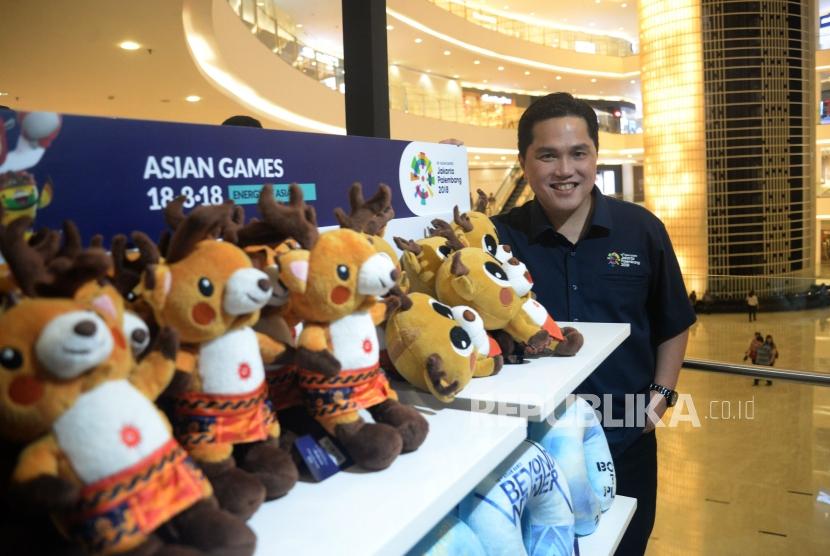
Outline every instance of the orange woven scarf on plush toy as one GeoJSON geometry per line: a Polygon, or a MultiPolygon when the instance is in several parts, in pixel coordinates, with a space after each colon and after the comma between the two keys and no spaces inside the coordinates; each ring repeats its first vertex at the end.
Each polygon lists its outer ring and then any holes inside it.
{"type": "Polygon", "coordinates": [[[298,373],[299,384],[305,395],[305,403],[310,413],[319,420],[335,417],[350,412],[376,405],[390,398],[396,399],[396,395],[390,387],[386,376],[377,363],[370,367],[352,370],[342,370],[334,377],[328,378],[317,372],[301,369],[298,373]]]}
{"type": "Polygon", "coordinates": [[[542,326],[554,340],[560,341],[564,341],[564,337],[559,326],[549,314],[548,314],[545,321],[542,326]]]}
{"type": "Polygon", "coordinates": [[[177,439],[185,447],[209,443],[246,443],[267,439],[269,427],[276,421],[276,416],[267,400],[267,387],[264,381],[259,388],[250,393],[237,395],[208,394],[199,392],[188,392],[177,397],[175,403],[174,426],[177,439]]]}
{"type": "Polygon", "coordinates": [[[123,551],[136,546],[158,527],[182,511],[212,494],[211,486],[200,470],[176,441],[172,439],[142,461],[115,475],[86,486],[82,490],[79,506],[69,517],[61,522],[70,536],[94,553],[110,554],[123,551]]]}

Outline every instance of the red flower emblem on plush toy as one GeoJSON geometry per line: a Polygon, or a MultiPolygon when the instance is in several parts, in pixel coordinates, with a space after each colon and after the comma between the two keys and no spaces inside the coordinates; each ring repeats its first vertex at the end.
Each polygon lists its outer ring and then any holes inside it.
{"type": "Polygon", "coordinates": [[[239,367],[238,372],[239,376],[244,380],[244,379],[248,379],[251,375],[251,370],[250,366],[246,363],[242,363],[239,367]]]}
{"type": "Polygon", "coordinates": [[[369,353],[372,351],[373,345],[370,339],[368,338],[363,341],[362,349],[363,348],[364,353],[369,353]]]}
{"type": "Polygon", "coordinates": [[[123,444],[130,448],[136,447],[141,441],[141,434],[138,428],[132,425],[125,425],[121,430],[121,440],[123,444]]]}

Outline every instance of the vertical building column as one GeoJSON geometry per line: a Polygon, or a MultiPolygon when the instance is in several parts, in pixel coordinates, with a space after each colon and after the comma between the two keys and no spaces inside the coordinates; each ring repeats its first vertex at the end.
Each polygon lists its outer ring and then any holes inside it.
{"type": "Polygon", "coordinates": [[[385,0],[342,0],[343,36],[345,80],[345,101],[347,134],[373,137],[390,138],[390,132],[388,70],[385,0]]]}
{"type": "Polygon", "coordinates": [[[700,0],[639,0],[641,77],[643,104],[645,205],[660,218],[667,227],[689,290],[695,290],[700,298],[707,289],[708,262],[707,203],[703,78],[700,0]]]}
{"type": "Polygon", "coordinates": [[[622,164],[622,192],[623,200],[630,202],[634,202],[634,187],[633,164],[622,164]]]}

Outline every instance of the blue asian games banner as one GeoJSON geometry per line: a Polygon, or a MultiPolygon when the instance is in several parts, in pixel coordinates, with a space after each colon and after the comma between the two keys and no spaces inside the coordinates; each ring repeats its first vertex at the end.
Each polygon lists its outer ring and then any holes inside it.
{"type": "Polygon", "coordinates": [[[177,195],[187,196],[186,210],[196,205],[217,204],[230,200],[245,207],[247,218],[257,215],[256,205],[261,187],[266,183],[274,184],[276,199],[286,202],[289,183],[300,183],[307,201],[316,208],[320,227],[336,224],[332,210],[339,206],[349,211],[348,190],[353,182],[360,181],[368,198],[382,181],[392,188],[396,217],[441,215],[451,213],[453,205],[469,208],[469,187],[466,150],[458,146],[246,128],[62,115],[53,113],[0,111],[0,200],[4,208],[3,223],[24,215],[35,217],[34,227],[59,228],[65,219],[75,220],[86,243],[92,235],[102,233],[108,243],[114,234],[142,230],[155,239],[165,227],[162,208],[177,195]]]}

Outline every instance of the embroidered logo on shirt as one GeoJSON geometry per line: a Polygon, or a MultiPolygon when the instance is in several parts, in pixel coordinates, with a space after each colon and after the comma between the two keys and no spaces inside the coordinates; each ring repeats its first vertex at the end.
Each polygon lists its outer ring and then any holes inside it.
{"type": "Polygon", "coordinates": [[[628,268],[632,266],[638,266],[642,263],[638,260],[638,254],[633,254],[612,252],[607,255],[607,260],[609,267],[617,267],[628,268]]]}

